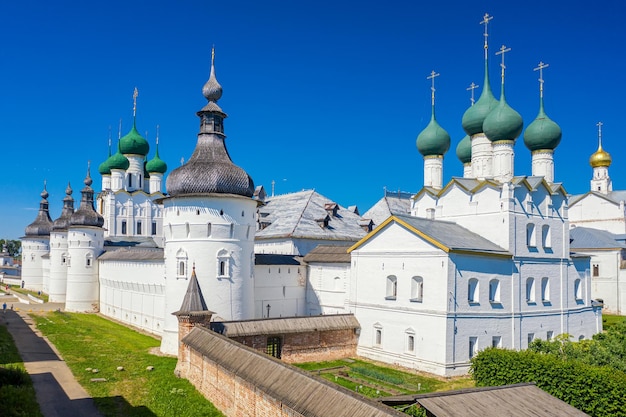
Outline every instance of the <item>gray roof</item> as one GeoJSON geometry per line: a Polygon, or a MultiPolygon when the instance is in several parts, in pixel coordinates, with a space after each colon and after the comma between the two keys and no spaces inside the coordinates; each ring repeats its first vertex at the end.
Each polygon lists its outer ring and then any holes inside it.
{"type": "Polygon", "coordinates": [[[49,195],[44,185],[44,189],[41,194],[42,199],[40,203],[40,208],[38,212],[37,216],[34,222],[28,225],[25,229],[25,237],[30,237],[49,236],[53,226],[53,223],[50,217],[49,212],[49,205],[47,199],[49,195]]]}
{"type": "Polygon", "coordinates": [[[182,303],[180,309],[175,314],[179,315],[187,313],[209,312],[195,273],[195,268],[194,268],[182,303]]]}
{"type": "Polygon", "coordinates": [[[513,256],[510,252],[481,236],[453,222],[420,218],[409,216],[394,216],[398,219],[403,221],[409,225],[452,251],[458,251],[482,253],[489,253],[502,255],[513,256]]]}
{"type": "Polygon", "coordinates": [[[600,197],[609,201],[615,204],[618,204],[622,201],[626,201],[626,190],[615,190],[617,191],[612,191],[606,194],[595,191],[590,191],[586,193],[577,195],[571,195],[569,198],[569,205],[571,206],[577,203],[585,197],[589,195],[594,195],[600,197]]]}
{"type": "Polygon", "coordinates": [[[89,169],[84,182],[85,186],[81,191],[82,196],[79,208],[71,215],[70,219],[69,226],[83,226],[102,227],[104,223],[104,219],[94,208],[94,190],[90,187],[93,182],[90,176],[89,169]]]}
{"type": "Polygon", "coordinates": [[[66,195],[63,200],[63,208],[60,217],[53,221],[53,230],[67,230],[70,224],[71,217],[74,212],[74,206],[73,208],[74,201],[71,195],[73,190],[68,182],[68,186],[66,188],[66,195]]]}
{"type": "Polygon", "coordinates": [[[319,245],[304,256],[304,261],[308,263],[314,262],[329,263],[350,263],[351,257],[347,250],[350,247],[346,245],[319,245]]]}
{"type": "Polygon", "coordinates": [[[105,248],[105,252],[98,257],[99,260],[117,260],[140,261],[164,261],[164,252],[162,248],[132,247],[126,246],[117,248],[113,247],[105,248]]]}
{"type": "MultiPolygon", "coordinates": [[[[421,405],[432,415],[438,417],[542,417],[565,417],[588,416],[587,414],[573,407],[561,400],[550,395],[533,384],[518,384],[498,387],[486,387],[418,395],[402,396],[407,397],[405,404],[416,401],[421,405]]],[[[399,404],[398,400],[402,397],[381,398],[381,402],[388,404],[399,404]]]]}
{"type": "Polygon", "coordinates": [[[336,315],[329,315],[283,318],[261,319],[242,321],[220,322],[213,322],[210,328],[228,337],[281,334],[298,333],[317,331],[356,329],[361,328],[359,323],[353,314],[340,314],[336,315]]]}
{"type": "Polygon", "coordinates": [[[346,417],[407,416],[405,414],[361,396],[274,358],[233,341],[219,334],[202,327],[194,327],[188,335],[183,338],[183,342],[207,358],[269,396],[300,414],[307,417],[346,417]]]}
{"type": "Polygon", "coordinates": [[[113,236],[107,238],[104,243],[105,249],[109,246],[116,247],[123,247],[127,246],[132,247],[136,247],[157,248],[158,246],[152,237],[132,236],[113,236]]]}
{"type": "Polygon", "coordinates": [[[270,254],[255,254],[255,265],[297,265],[297,266],[301,265],[300,259],[303,259],[299,256],[292,255],[270,254]]]}
{"type": "Polygon", "coordinates": [[[622,249],[626,249],[626,244],[617,240],[618,236],[607,231],[583,227],[573,227],[570,231],[570,249],[575,250],[592,249],[603,250],[612,249],[617,250],[622,249]]]}
{"type": "Polygon", "coordinates": [[[294,238],[339,240],[356,242],[367,233],[357,224],[362,217],[345,208],[337,205],[337,216],[326,210],[326,205],[335,203],[311,189],[299,192],[271,197],[266,200],[266,204],[258,208],[259,216],[259,221],[264,228],[256,232],[256,240],[286,237],[294,238]],[[319,225],[325,218],[329,219],[327,228],[319,225]]]}
{"type": "Polygon", "coordinates": [[[405,192],[395,192],[385,191],[384,197],[371,207],[362,217],[366,219],[371,219],[374,223],[375,226],[379,225],[392,215],[396,214],[403,215],[410,215],[411,195],[413,194],[405,192]]]}

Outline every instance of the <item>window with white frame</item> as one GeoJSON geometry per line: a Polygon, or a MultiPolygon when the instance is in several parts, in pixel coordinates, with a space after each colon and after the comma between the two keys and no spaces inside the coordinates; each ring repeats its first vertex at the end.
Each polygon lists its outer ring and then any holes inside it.
{"type": "Polygon", "coordinates": [[[593,264],[592,269],[592,276],[597,277],[599,276],[599,264],[593,264]]]}
{"type": "Polygon", "coordinates": [[[578,302],[579,301],[583,300],[582,292],[582,288],[581,279],[577,278],[574,282],[574,292],[575,298],[578,302]]]}
{"type": "Polygon", "coordinates": [[[545,248],[550,248],[552,247],[551,238],[551,230],[549,225],[543,225],[542,228],[542,246],[545,248]]]}
{"type": "Polygon", "coordinates": [[[535,287],[535,278],[531,277],[528,277],[526,281],[526,299],[528,303],[534,303],[536,298],[535,293],[536,292],[535,287]]]}
{"type": "Polygon", "coordinates": [[[416,276],[412,278],[411,285],[411,296],[410,301],[415,302],[422,302],[423,300],[423,278],[419,276],[416,276]]]}
{"type": "Polygon", "coordinates": [[[406,344],[405,349],[407,353],[414,353],[415,351],[415,333],[414,329],[410,328],[405,331],[406,337],[406,344]]]}
{"type": "Polygon", "coordinates": [[[391,275],[387,277],[386,284],[386,297],[384,297],[388,300],[395,300],[397,297],[397,277],[393,275],[391,275]]]}
{"type": "Polygon", "coordinates": [[[468,302],[471,303],[478,303],[479,301],[479,283],[477,279],[475,278],[471,278],[468,282],[468,302]]]}
{"type": "Polygon", "coordinates": [[[541,289],[542,301],[545,302],[549,302],[550,300],[550,285],[549,278],[547,277],[543,277],[541,281],[541,289]]]}
{"type": "Polygon", "coordinates": [[[495,279],[491,279],[489,283],[489,299],[490,303],[499,303],[500,301],[500,284],[499,280],[495,279]]]}
{"type": "Polygon", "coordinates": [[[528,247],[536,247],[536,243],[535,226],[533,223],[529,223],[526,227],[526,243],[528,247]]]}
{"type": "Polygon", "coordinates": [[[478,338],[476,337],[470,337],[469,340],[469,359],[472,359],[478,352],[478,338]]]}
{"type": "Polygon", "coordinates": [[[221,249],[217,254],[217,278],[230,278],[230,263],[231,257],[229,252],[225,249],[221,249]]]}
{"type": "Polygon", "coordinates": [[[375,347],[381,347],[382,345],[382,335],[383,337],[382,330],[382,325],[378,323],[374,323],[374,338],[373,343],[375,347]]]}
{"type": "Polygon", "coordinates": [[[529,347],[535,338],[535,334],[533,333],[528,333],[527,338],[528,341],[528,345],[529,347]]]}
{"type": "Polygon", "coordinates": [[[546,339],[547,341],[551,341],[553,338],[553,333],[555,332],[551,331],[547,331],[546,335],[546,339]]]}
{"type": "Polygon", "coordinates": [[[177,279],[183,279],[187,278],[187,253],[182,248],[177,251],[176,255],[177,267],[177,279]]]}
{"type": "Polygon", "coordinates": [[[492,339],[492,347],[497,348],[501,348],[502,346],[502,337],[500,336],[493,336],[492,339]]]}
{"type": "Polygon", "coordinates": [[[85,265],[87,268],[91,268],[93,264],[93,254],[89,253],[88,253],[85,258],[85,265]]]}

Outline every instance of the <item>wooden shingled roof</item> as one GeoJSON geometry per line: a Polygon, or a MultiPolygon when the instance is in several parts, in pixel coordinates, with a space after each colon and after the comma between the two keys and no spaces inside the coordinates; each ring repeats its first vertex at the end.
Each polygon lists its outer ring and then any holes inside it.
{"type": "Polygon", "coordinates": [[[195,327],[188,335],[183,338],[183,342],[207,358],[251,384],[305,417],[371,417],[386,416],[407,417],[403,413],[352,392],[278,360],[270,356],[233,341],[217,333],[202,327],[195,327]]]}
{"type": "Polygon", "coordinates": [[[334,330],[357,329],[361,326],[353,314],[340,314],[336,315],[307,316],[303,317],[261,319],[243,321],[215,322],[211,324],[212,329],[228,337],[298,333],[317,331],[327,331],[334,330]]]}
{"type": "Polygon", "coordinates": [[[308,263],[314,262],[329,263],[350,263],[351,259],[351,256],[348,252],[349,245],[319,245],[305,255],[304,261],[308,263]]]}
{"type": "Polygon", "coordinates": [[[542,390],[532,383],[519,384],[496,387],[485,387],[417,395],[409,395],[381,398],[380,401],[386,404],[393,405],[408,404],[416,402],[425,408],[430,415],[438,417],[573,417],[583,417],[588,415],[542,390]]]}

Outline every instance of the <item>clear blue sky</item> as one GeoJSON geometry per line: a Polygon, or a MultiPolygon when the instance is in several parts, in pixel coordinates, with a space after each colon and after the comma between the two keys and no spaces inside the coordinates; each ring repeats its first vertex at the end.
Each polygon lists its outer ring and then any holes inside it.
{"type": "MultiPolygon", "coordinates": [[[[503,44],[513,49],[507,56],[507,102],[523,116],[526,128],[538,112],[538,73],[532,71],[541,60],[551,65],[544,73],[546,111],[563,129],[563,139],[555,154],[555,176],[571,194],[588,191],[592,172],[587,159],[597,149],[597,121],[603,121],[604,146],[614,159],[610,171],[615,189],[625,189],[626,148],[622,145],[626,109],[625,6],[622,1],[518,2],[494,1],[245,1],[22,1],[0,2],[0,127],[2,174],[0,182],[0,234],[2,238],[19,238],[36,215],[44,179],[48,182],[52,218],[59,217],[66,182],[71,181],[77,202],[89,159],[97,191],[102,181],[96,167],[106,158],[109,125],[116,140],[119,119],[123,118],[123,135],[132,127],[132,90],[138,87],[137,129],[149,139],[153,156],[157,123],[160,127],[160,155],[172,170],[193,153],[199,124],[196,113],[206,102],[200,91],[209,74],[211,45],[215,44],[217,76],[225,91],[219,104],[229,116],[225,123],[227,145],[233,160],[269,191],[275,179],[277,194],[313,188],[344,206],[357,204],[362,213],[383,196],[383,189],[417,192],[423,184],[422,158],[414,145],[417,136],[430,118],[430,70],[437,70],[437,118],[453,139],[444,161],[444,182],[463,173],[453,150],[464,135],[460,119],[470,103],[469,83],[483,84],[482,15],[487,12],[495,17],[490,24],[491,85],[499,97],[499,66],[494,53],[503,44]]],[[[530,155],[520,138],[516,145],[516,175],[530,174],[530,155]]]]}

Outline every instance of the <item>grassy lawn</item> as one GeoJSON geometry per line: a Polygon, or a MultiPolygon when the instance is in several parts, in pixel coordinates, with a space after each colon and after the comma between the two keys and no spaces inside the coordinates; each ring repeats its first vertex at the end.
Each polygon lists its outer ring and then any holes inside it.
{"type": "Polygon", "coordinates": [[[603,314],[602,316],[603,326],[603,330],[607,330],[618,323],[626,321],[626,316],[611,315],[607,314],[603,314]]]}
{"type": "Polygon", "coordinates": [[[17,416],[40,417],[41,413],[36,398],[34,389],[29,376],[25,370],[21,359],[12,338],[4,324],[0,324],[0,415],[10,417],[17,416]]]}
{"type": "Polygon", "coordinates": [[[56,312],[42,314],[30,314],[36,322],[38,328],[58,349],[80,384],[93,396],[96,406],[106,416],[195,416],[223,416],[220,412],[207,400],[185,379],[178,378],[173,374],[177,359],[173,357],[157,356],[149,353],[150,349],[159,346],[160,342],[155,338],[142,334],[93,314],[83,314],[56,312]],[[91,382],[91,378],[105,378],[107,382],[91,382]],[[147,371],[148,366],[153,366],[155,370],[147,371]],[[123,372],[116,369],[120,366],[124,367],[123,372]],[[93,369],[99,370],[94,374],[93,369]]]}
{"type": "Polygon", "coordinates": [[[326,362],[312,362],[295,365],[302,369],[307,370],[328,380],[369,397],[376,397],[423,393],[473,387],[475,382],[469,377],[462,377],[449,379],[439,378],[435,376],[428,376],[405,370],[391,368],[361,359],[352,359],[348,361],[341,360],[326,362]]]}
{"type": "Polygon", "coordinates": [[[10,292],[14,292],[23,295],[27,297],[29,294],[35,297],[44,301],[44,302],[48,302],[49,298],[47,294],[41,293],[40,294],[36,291],[32,291],[25,289],[19,287],[19,286],[15,285],[11,285],[10,287],[9,285],[10,292]]]}

